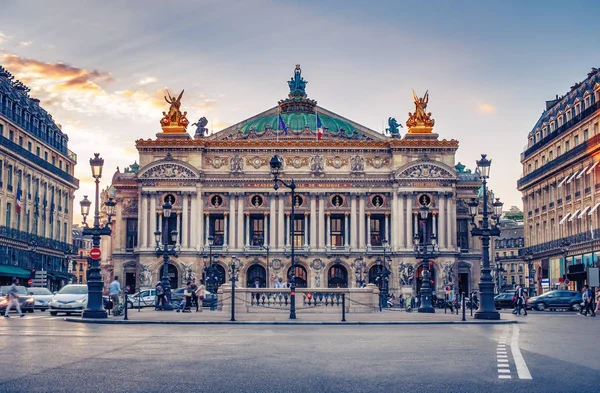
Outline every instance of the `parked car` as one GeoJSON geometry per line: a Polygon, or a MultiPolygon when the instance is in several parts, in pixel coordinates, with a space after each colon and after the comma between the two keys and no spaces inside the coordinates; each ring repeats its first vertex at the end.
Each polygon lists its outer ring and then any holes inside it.
{"type": "Polygon", "coordinates": [[[581,307],[582,297],[581,293],[577,291],[561,290],[557,290],[543,293],[542,295],[530,298],[527,303],[527,307],[533,309],[540,311],[544,311],[546,309],[553,309],[562,308],[577,311],[579,311],[581,307]]]}
{"type": "Polygon", "coordinates": [[[60,289],[48,304],[50,310],[50,314],[54,316],[59,312],[63,312],[67,315],[74,313],[82,313],[87,306],[88,296],[88,288],[87,284],[69,284],[60,289]]]}
{"type": "Polygon", "coordinates": [[[511,309],[514,308],[514,303],[513,299],[514,293],[510,292],[512,293],[501,293],[495,296],[494,299],[495,309],[499,310],[503,308],[507,308],[511,309]]]}
{"type": "Polygon", "coordinates": [[[31,287],[27,289],[28,294],[34,297],[35,301],[35,309],[38,309],[42,311],[46,311],[49,308],[48,303],[54,295],[48,288],[42,287],[31,287]]]}
{"type": "MultiPolygon", "coordinates": [[[[183,299],[183,295],[186,288],[182,287],[174,290],[171,295],[171,301],[174,307],[178,307],[183,299]]],[[[212,302],[214,302],[215,307],[218,297],[217,295],[205,290],[204,294],[204,298],[202,301],[202,307],[210,307],[212,302]]]]}
{"type": "MultiPolygon", "coordinates": [[[[26,287],[22,286],[17,286],[17,293],[19,297],[19,302],[21,310],[24,314],[26,312],[31,313],[35,312],[34,311],[34,306],[35,300],[33,296],[28,295],[26,287]]],[[[0,312],[4,313],[8,304],[8,300],[6,296],[11,286],[0,286],[0,312]]],[[[10,310],[16,311],[14,307],[10,310]]]]}
{"type": "Polygon", "coordinates": [[[144,307],[155,306],[156,298],[156,289],[147,289],[128,296],[128,308],[134,308],[139,306],[144,307]]]}

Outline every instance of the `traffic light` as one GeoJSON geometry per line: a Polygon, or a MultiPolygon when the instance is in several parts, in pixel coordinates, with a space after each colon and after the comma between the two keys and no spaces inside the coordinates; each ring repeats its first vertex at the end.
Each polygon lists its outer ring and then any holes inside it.
{"type": "Polygon", "coordinates": [[[32,269],[30,270],[29,279],[34,279],[35,277],[36,270],[34,269],[32,269]]]}

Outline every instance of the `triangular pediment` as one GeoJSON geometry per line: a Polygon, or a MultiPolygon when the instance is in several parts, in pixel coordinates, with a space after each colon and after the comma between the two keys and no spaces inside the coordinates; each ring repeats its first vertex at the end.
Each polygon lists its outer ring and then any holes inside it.
{"type": "Polygon", "coordinates": [[[456,171],[442,163],[434,161],[424,160],[420,160],[409,163],[398,169],[395,174],[395,179],[430,180],[454,180],[457,178],[456,171]]]}
{"type": "MultiPolygon", "coordinates": [[[[315,112],[296,112],[280,113],[279,107],[274,107],[270,109],[224,129],[207,138],[213,140],[241,141],[262,139],[271,141],[278,140],[282,141],[289,140],[301,140],[312,141],[317,140],[317,118],[315,112]],[[287,133],[279,124],[279,118],[280,114],[287,128],[287,133]]],[[[384,141],[390,139],[380,133],[350,120],[330,111],[320,107],[315,107],[323,128],[322,141],[384,141]]]]}

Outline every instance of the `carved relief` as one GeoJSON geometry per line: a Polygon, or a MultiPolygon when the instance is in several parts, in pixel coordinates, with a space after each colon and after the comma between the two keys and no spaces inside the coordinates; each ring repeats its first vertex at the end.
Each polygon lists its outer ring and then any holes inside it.
{"type": "Polygon", "coordinates": [[[128,199],[125,199],[122,205],[122,211],[124,215],[135,214],[137,214],[138,208],[138,200],[136,199],[126,198],[128,199]]]}
{"type": "Polygon", "coordinates": [[[414,268],[412,264],[399,263],[399,273],[400,285],[403,286],[408,286],[412,285],[414,277],[414,268]]]}
{"type": "Polygon", "coordinates": [[[231,167],[230,165],[231,172],[238,173],[243,171],[243,159],[240,155],[236,154],[235,154],[233,158],[231,160],[231,167]]]}
{"type": "Polygon", "coordinates": [[[454,178],[454,175],[453,175],[445,169],[435,165],[429,164],[422,164],[413,166],[405,170],[396,176],[399,178],[429,178],[433,179],[448,178],[454,178]]]}
{"type": "Polygon", "coordinates": [[[141,177],[142,178],[164,179],[177,178],[198,178],[191,170],[187,168],[177,164],[170,164],[161,164],[154,167],[145,172],[141,177]]]}
{"type": "Polygon", "coordinates": [[[323,261],[322,260],[317,258],[318,259],[314,259],[310,264],[310,267],[314,270],[318,270],[316,271],[323,269],[325,265],[323,261]]]}
{"type": "Polygon", "coordinates": [[[350,163],[351,161],[351,171],[354,172],[360,172],[364,171],[364,158],[358,155],[354,156],[351,156],[350,163]]]}
{"type": "Polygon", "coordinates": [[[225,157],[206,157],[206,163],[212,166],[214,167],[212,168],[218,169],[225,165],[229,164],[229,158],[225,157]]]}
{"type": "Polygon", "coordinates": [[[257,156],[250,158],[249,156],[246,160],[246,165],[250,165],[256,169],[258,169],[262,167],[263,166],[268,165],[268,159],[257,156]]]}
{"type": "Polygon", "coordinates": [[[308,166],[309,164],[309,158],[307,157],[301,157],[298,156],[294,157],[287,157],[286,160],[286,165],[289,165],[294,167],[294,168],[298,169],[304,166],[308,166]]]}
{"type": "Polygon", "coordinates": [[[310,168],[311,171],[316,173],[320,173],[324,171],[324,156],[320,155],[316,155],[318,156],[313,156],[311,157],[310,168]]]}
{"type": "Polygon", "coordinates": [[[349,159],[338,156],[334,156],[336,157],[328,157],[326,160],[326,164],[333,167],[337,169],[339,169],[343,166],[347,165],[348,164],[348,160],[349,159]]]}
{"type": "Polygon", "coordinates": [[[389,164],[390,160],[386,157],[381,157],[378,156],[374,157],[368,157],[366,161],[368,165],[376,169],[379,169],[389,164]]]}

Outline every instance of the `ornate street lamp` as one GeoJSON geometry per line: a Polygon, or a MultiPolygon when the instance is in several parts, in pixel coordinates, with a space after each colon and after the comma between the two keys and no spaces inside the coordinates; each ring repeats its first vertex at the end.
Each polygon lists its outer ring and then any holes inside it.
{"type": "Polygon", "coordinates": [[[164,234],[158,230],[154,233],[155,237],[155,249],[157,257],[163,256],[163,267],[162,284],[164,291],[166,303],[162,305],[162,311],[172,311],[173,307],[171,301],[171,290],[170,281],[168,275],[169,257],[170,255],[177,256],[177,244],[178,234],[177,230],[172,230],[169,234],[169,218],[172,212],[172,206],[168,197],[163,206],[163,221],[162,226],[164,229],[164,234]],[[168,244],[171,242],[173,243],[172,245],[168,244]]]}
{"type": "MultiPolygon", "coordinates": [[[[105,161],[99,155],[99,153],[94,153],[94,158],[90,159],[90,164],[93,176],[95,180],[95,194],[94,221],[92,229],[86,225],[86,218],[89,214],[91,204],[86,195],[80,203],[84,226],[82,236],[92,236],[92,247],[97,249],[100,245],[101,236],[111,236],[111,230],[110,228],[112,216],[110,212],[114,213],[114,204],[108,206],[109,200],[105,204],[108,215],[108,220],[105,226],[100,227],[99,204],[99,182],[102,175],[102,168],[105,161]]],[[[91,258],[91,264],[87,281],[88,289],[88,300],[87,307],[83,312],[82,317],[100,319],[107,318],[107,314],[103,307],[102,296],[102,290],[104,286],[100,272],[99,259],[91,258]]]]}
{"type": "Polygon", "coordinates": [[[230,275],[231,287],[231,317],[230,321],[235,322],[235,287],[238,280],[238,276],[240,267],[239,259],[234,256],[229,264],[228,269],[230,275]]]}
{"type": "Polygon", "coordinates": [[[270,168],[274,183],[274,189],[278,191],[279,183],[291,190],[291,213],[290,224],[291,252],[291,264],[290,287],[290,319],[296,319],[295,296],[296,283],[295,270],[295,237],[294,228],[295,212],[294,208],[295,202],[295,193],[296,185],[294,179],[293,179],[288,183],[279,178],[283,165],[283,160],[278,155],[274,155],[270,161],[270,168]]]}
{"type": "Polygon", "coordinates": [[[490,237],[500,235],[500,229],[497,225],[500,219],[502,208],[502,203],[497,200],[493,204],[494,213],[492,217],[496,222],[490,225],[488,209],[487,180],[489,176],[491,161],[487,159],[483,153],[481,159],[476,161],[478,170],[482,179],[483,209],[481,228],[475,222],[475,217],[478,213],[479,207],[479,199],[473,199],[469,204],[470,211],[472,219],[471,222],[473,227],[471,231],[472,236],[478,236],[482,238],[482,249],[483,265],[479,284],[480,296],[480,306],[478,310],[475,314],[475,319],[500,320],[500,313],[495,309],[494,298],[494,283],[491,275],[489,251],[490,243],[490,237]]]}
{"type": "Polygon", "coordinates": [[[535,296],[535,269],[533,265],[533,252],[529,249],[524,250],[524,259],[527,263],[528,269],[528,285],[529,289],[528,298],[535,296]]]}
{"type": "Polygon", "coordinates": [[[270,246],[264,243],[264,236],[259,236],[260,247],[266,251],[266,287],[269,288],[270,286],[270,281],[269,262],[269,258],[270,246]]]}
{"type": "Polygon", "coordinates": [[[569,251],[570,243],[567,239],[563,239],[561,243],[562,252],[563,256],[563,261],[564,269],[563,282],[566,290],[568,288],[568,284],[566,284],[567,277],[568,265],[567,259],[569,251]]]}
{"type": "Polygon", "coordinates": [[[379,297],[379,308],[381,312],[383,308],[387,308],[388,282],[389,278],[388,277],[391,273],[390,269],[387,262],[386,252],[387,240],[382,238],[382,242],[384,254],[383,261],[381,259],[377,259],[376,262],[378,275],[379,297]]]}
{"type": "MultiPolygon", "coordinates": [[[[422,284],[420,290],[420,305],[418,309],[418,313],[435,313],[435,309],[432,305],[432,290],[430,280],[430,271],[429,260],[435,258],[439,253],[439,248],[436,241],[435,235],[431,235],[431,240],[427,242],[427,234],[423,232],[424,243],[420,244],[418,242],[418,237],[415,235],[415,241],[414,248],[418,258],[422,258],[423,274],[422,284]]],[[[419,210],[419,214],[422,220],[427,220],[429,213],[428,205],[422,204],[419,210]]],[[[425,232],[427,227],[425,224],[425,232]]]]}

